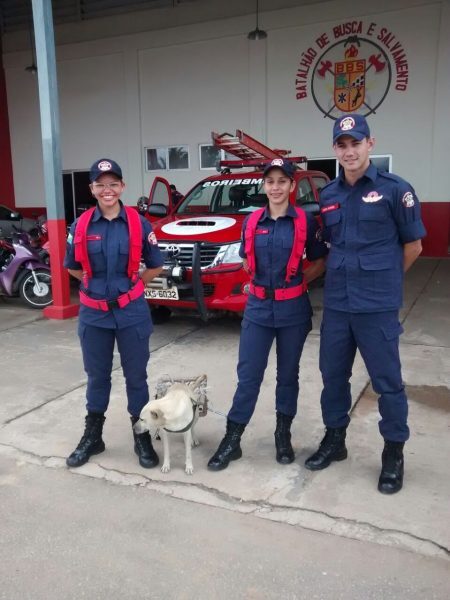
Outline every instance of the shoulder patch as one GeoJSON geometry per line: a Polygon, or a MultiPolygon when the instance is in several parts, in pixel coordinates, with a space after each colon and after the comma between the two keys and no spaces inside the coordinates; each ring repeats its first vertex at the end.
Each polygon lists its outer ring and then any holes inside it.
{"type": "Polygon", "coordinates": [[[157,239],[155,233],[152,231],[151,231],[148,236],[148,242],[152,245],[157,245],[157,239]]]}
{"type": "Polygon", "coordinates": [[[409,191],[405,193],[402,198],[402,203],[403,203],[405,207],[410,208],[414,206],[415,202],[413,194],[409,191]]]}

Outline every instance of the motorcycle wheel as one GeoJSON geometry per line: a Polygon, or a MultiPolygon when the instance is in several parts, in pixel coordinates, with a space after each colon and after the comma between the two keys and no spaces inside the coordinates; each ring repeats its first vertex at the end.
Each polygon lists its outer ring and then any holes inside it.
{"type": "Polygon", "coordinates": [[[29,307],[38,309],[46,307],[52,303],[51,278],[50,272],[43,269],[36,269],[34,272],[39,283],[39,287],[35,282],[32,271],[27,271],[21,278],[18,284],[18,289],[21,300],[29,307]]]}

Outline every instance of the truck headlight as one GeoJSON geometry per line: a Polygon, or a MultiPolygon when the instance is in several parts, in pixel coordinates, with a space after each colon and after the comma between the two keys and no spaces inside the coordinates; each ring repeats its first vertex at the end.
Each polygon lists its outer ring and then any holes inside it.
{"type": "Polygon", "coordinates": [[[241,263],[243,259],[239,256],[240,242],[221,246],[214,260],[210,266],[212,268],[225,264],[232,264],[241,263]]]}

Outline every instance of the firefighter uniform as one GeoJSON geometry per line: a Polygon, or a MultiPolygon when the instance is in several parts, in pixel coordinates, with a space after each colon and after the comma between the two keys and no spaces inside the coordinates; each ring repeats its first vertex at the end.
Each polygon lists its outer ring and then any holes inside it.
{"type": "MultiPolygon", "coordinates": [[[[238,384],[228,416],[229,420],[242,424],[248,423],[254,411],[272,343],[276,338],[277,350],[277,379],[275,403],[277,412],[292,417],[296,415],[299,389],[299,362],[305,340],[311,329],[312,307],[307,293],[285,300],[261,299],[250,292],[242,323],[239,351],[239,360],[237,369],[238,384]]],[[[294,227],[293,220],[299,218],[294,207],[289,205],[286,215],[275,220],[271,218],[267,207],[260,218],[255,234],[254,246],[256,269],[253,279],[254,284],[271,290],[286,287],[295,287],[302,283],[303,277],[301,264],[288,285],[285,281],[287,264],[292,251],[294,236],[294,227]]],[[[324,257],[327,252],[327,247],[321,239],[319,226],[313,216],[307,214],[307,237],[305,247],[306,257],[311,261],[324,257]]],[[[242,258],[246,258],[244,241],[239,251],[242,258]]],[[[246,221],[243,226],[242,240],[245,240],[246,221]]]]}
{"type": "Polygon", "coordinates": [[[403,274],[403,245],[420,239],[426,234],[420,215],[420,205],[412,187],[398,176],[377,170],[371,163],[363,177],[352,186],[346,183],[343,170],[338,178],[322,189],[320,203],[325,235],[330,244],[324,291],[324,313],[321,333],[320,366],[324,385],[321,401],[324,424],[332,429],[348,426],[351,400],[349,379],[357,347],[359,348],[369,373],[375,392],[379,394],[380,432],[384,439],[396,442],[405,442],[409,435],[407,423],[407,401],[402,381],[399,353],[399,336],[403,330],[399,322],[398,311],[402,304],[403,274]]]}
{"type": "MultiPolygon", "coordinates": [[[[96,208],[87,230],[87,250],[93,274],[86,289],[81,283],[80,289],[93,299],[104,299],[112,304],[110,310],[105,311],[80,304],[78,332],[82,350],[84,365],[88,377],[87,394],[87,410],[96,413],[104,413],[108,406],[111,387],[111,374],[114,344],[116,339],[126,383],[129,414],[139,417],[142,407],[149,401],[146,370],[149,357],[149,338],[153,328],[149,309],[143,294],[122,308],[115,306],[113,301],[119,296],[129,291],[131,284],[127,271],[129,251],[129,233],[125,209],[122,204],[118,217],[111,220],[104,218],[100,210],[96,208]]],[[[142,240],[143,260],[147,268],[154,268],[164,264],[149,221],[140,216],[142,228],[142,240]]],[[[82,268],[80,263],[76,261],[74,240],[77,221],[70,228],[64,267],[77,270],[82,268]]]]}

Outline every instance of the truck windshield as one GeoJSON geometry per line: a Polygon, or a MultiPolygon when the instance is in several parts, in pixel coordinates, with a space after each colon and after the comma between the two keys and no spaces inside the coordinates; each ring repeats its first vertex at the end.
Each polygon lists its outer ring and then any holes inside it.
{"type": "Polygon", "coordinates": [[[185,198],[176,211],[177,214],[194,214],[205,213],[212,214],[249,213],[267,204],[267,197],[264,193],[263,188],[263,182],[262,178],[253,178],[251,179],[242,179],[238,180],[234,179],[207,181],[202,182],[195,187],[185,198]]]}

